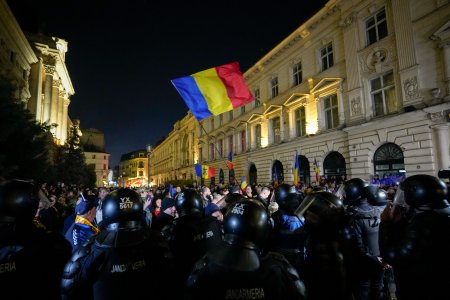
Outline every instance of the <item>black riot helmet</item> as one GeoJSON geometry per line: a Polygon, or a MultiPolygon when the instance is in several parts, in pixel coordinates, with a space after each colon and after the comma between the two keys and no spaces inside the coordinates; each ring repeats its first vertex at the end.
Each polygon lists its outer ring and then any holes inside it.
{"type": "Polygon", "coordinates": [[[45,194],[32,183],[27,181],[14,179],[3,182],[0,185],[0,222],[12,222],[16,223],[27,222],[33,220],[39,206],[40,197],[45,197],[45,194]]]}
{"type": "Polygon", "coordinates": [[[291,190],[291,186],[288,184],[280,184],[275,190],[275,200],[280,206],[281,207],[288,196],[291,190]]]}
{"type": "Polygon", "coordinates": [[[204,211],[203,202],[200,195],[196,190],[192,189],[187,189],[179,193],[175,198],[175,205],[177,212],[180,217],[188,215],[203,215],[204,211]]]}
{"type": "Polygon", "coordinates": [[[345,210],[342,201],[337,196],[332,193],[323,191],[309,193],[302,202],[300,206],[296,209],[295,213],[300,219],[305,218],[308,223],[319,227],[326,226],[336,227],[342,225],[345,218],[345,210]],[[307,216],[309,213],[310,217],[307,216]]]}
{"type": "Polygon", "coordinates": [[[258,201],[250,199],[243,199],[230,205],[224,217],[223,225],[224,235],[224,239],[228,244],[241,246],[248,249],[261,250],[264,246],[269,235],[272,225],[270,217],[264,205],[258,201]]]}
{"type": "Polygon", "coordinates": [[[362,198],[363,198],[364,190],[365,187],[369,184],[363,180],[359,178],[352,178],[341,185],[341,186],[336,194],[336,195],[342,199],[344,204],[347,205],[357,205],[362,198]]]}
{"type": "Polygon", "coordinates": [[[106,225],[108,229],[132,229],[140,227],[142,225],[143,217],[143,206],[140,195],[136,191],[126,188],[121,188],[109,193],[102,202],[102,224],[106,225]]]}
{"type": "Polygon", "coordinates": [[[374,185],[368,185],[368,186],[364,188],[363,197],[365,197],[370,205],[375,206],[385,206],[387,203],[387,194],[385,190],[379,188],[378,186],[374,185]]]}
{"type": "Polygon", "coordinates": [[[400,185],[394,198],[394,203],[400,205],[404,203],[414,208],[422,208],[441,209],[449,207],[447,186],[443,181],[433,176],[424,174],[418,174],[406,178],[400,185]]]}

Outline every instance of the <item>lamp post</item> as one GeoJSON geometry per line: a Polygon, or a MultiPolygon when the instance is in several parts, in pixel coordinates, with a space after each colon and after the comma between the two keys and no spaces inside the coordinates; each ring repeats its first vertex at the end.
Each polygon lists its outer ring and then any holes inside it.
{"type": "Polygon", "coordinates": [[[148,187],[150,187],[150,159],[152,148],[152,146],[148,144],[146,147],[147,153],[148,163],[147,176],[148,180],[147,181],[148,187]]]}

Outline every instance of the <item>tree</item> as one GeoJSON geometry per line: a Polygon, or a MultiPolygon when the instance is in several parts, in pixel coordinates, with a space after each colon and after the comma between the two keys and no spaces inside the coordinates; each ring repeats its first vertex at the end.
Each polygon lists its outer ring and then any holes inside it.
{"type": "Polygon", "coordinates": [[[72,125],[70,128],[69,138],[67,141],[66,145],[61,147],[60,152],[58,166],[58,180],[68,184],[72,184],[88,186],[92,187],[95,186],[96,177],[94,169],[86,165],[84,153],[80,145],[80,139],[81,133],[78,120],[74,120],[72,125]]]}
{"type": "Polygon", "coordinates": [[[50,126],[37,124],[33,115],[23,107],[23,103],[16,101],[13,95],[14,90],[11,84],[7,81],[0,78],[0,177],[7,179],[13,178],[24,179],[32,179],[40,181],[50,181],[54,179],[55,171],[50,158],[50,149],[53,144],[49,130],[50,126]]]}

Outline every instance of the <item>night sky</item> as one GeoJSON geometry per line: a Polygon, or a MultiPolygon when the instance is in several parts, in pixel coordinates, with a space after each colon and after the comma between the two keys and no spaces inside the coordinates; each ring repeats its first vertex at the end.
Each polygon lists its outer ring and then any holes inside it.
{"type": "Polygon", "coordinates": [[[240,62],[242,74],[323,6],[327,2],[322,0],[272,1],[268,2],[239,0],[217,1],[98,0],[59,1],[11,0],[7,1],[23,30],[33,32],[39,31],[48,36],[55,36],[67,40],[69,49],[66,55],[66,63],[75,91],[69,107],[69,114],[72,119],[80,119],[82,128],[97,128],[105,133],[106,151],[111,154],[110,167],[117,165],[122,154],[144,148],[148,144],[153,144],[165,136],[172,130],[174,122],[186,115],[188,108],[169,80],[235,61],[240,62]]]}

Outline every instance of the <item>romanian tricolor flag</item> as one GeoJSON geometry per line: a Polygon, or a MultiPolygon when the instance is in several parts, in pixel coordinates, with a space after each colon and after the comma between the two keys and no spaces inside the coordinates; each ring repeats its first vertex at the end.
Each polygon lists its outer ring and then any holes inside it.
{"type": "Polygon", "coordinates": [[[201,166],[201,174],[200,176],[205,179],[206,179],[210,178],[215,177],[215,168],[207,165],[196,165],[196,171],[197,175],[198,175],[197,171],[198,167],[197,166],[201,166]]]}
{"type": "Polygon", "coordinates": [[[313,165],[315,173],[316,178],[316,182],[319,182],[319,169],[318,164],[316,160],[317,159],[314,159],[314,163],[313,165]]]}
{"type": "Polygon", "coordinates": [[[294,179],[293,183],[294,185],[298,185],[300,176],[300,170],[298,158],[298,151],[296,150],[295,160],[294,167],[294,179]]]}
{"type": "Polygon", "coordinates": [[[235,167],[234,166],[232,162],[232,151],[230,151],[228,155],[228,161],[227,159],[226,164],[229,170],[231,170],[235,167]]]}
{"type": "Polygon", "coordinates": [[[228,64],[212,68],[184,77],[171,80],[171,81],[197,120],[199,121],[212,115],[219,115],[251,102],[255,99],[246,84],[238,62],[228,64]]]}
{"type": "Polygon", "coordinates": [[[241,189],[245,194],[245,190],[247,186],[248,185],[246,181],[245,176],[242,176],[241,181],[241,189]]]}

